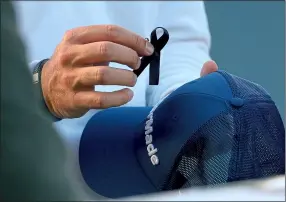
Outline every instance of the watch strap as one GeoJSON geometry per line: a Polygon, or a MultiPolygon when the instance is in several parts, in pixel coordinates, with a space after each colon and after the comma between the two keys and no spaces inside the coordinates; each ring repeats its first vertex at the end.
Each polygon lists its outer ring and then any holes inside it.
{"type": "Polygon", "coordinates": [[[43,95],[41,81],[41,77],[42,71],[44,64],[50,59],[46,59],[42,60],[38,63],[35,66],[33,72],[33,83],[36,88],[37,91],[41,99],[41,101],[43,108],[50,116],[53,120],[54,121],[60,121],[61,119],[57,117],[56,117],[52,114],[47,106],[43,95]]]}

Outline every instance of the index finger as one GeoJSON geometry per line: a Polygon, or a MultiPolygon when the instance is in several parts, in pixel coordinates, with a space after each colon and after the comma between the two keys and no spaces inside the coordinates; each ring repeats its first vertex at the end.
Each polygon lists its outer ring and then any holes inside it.
{"type": "Polygon", "coordinates": [[[154,52],[154,48],[152,44],[147,40],[140,36],[128,30],[116,25],[94,25],[88,26],[80,27],[70,30],[64,35],[64,40],[68,41],[72,43],[80,44],[84,44],[102,41],[109,41],[123,45],[128,47],[134,50],[141,56],[146,56],[150,55],[154,52]]]}

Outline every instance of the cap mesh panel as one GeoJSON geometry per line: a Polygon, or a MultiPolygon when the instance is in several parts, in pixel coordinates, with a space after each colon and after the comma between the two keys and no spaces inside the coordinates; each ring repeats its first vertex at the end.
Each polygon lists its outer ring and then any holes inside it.
{"type": "Polygon", "coordinates": [[[222,72],[221,73],[229,83],[234,97],[243,98],[246,103],[241,107],[232,107],[230,104],[228,110],[213,118],[203,125],[191,135],[189,139],[183,147],[178,155],[166,181],[162,186],[162,190],[171,190],[181,188],[206,185],[211,186],[228,182],[265,177],[280,174],[285,174],[285,132],[282,120],[274,103],[264,89],[258,85],[238,77],[222,72]]]}

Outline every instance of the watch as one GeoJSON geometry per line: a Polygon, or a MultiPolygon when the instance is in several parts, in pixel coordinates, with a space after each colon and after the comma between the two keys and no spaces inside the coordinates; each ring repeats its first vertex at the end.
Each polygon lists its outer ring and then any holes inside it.
{"type": "Polygon", "coordinates": [[[42,69],[44,65],[49,59],[46,59],[42,60],[38,63],[36,65],[33,70],[33,83],[36,88],[36,90],[38,93],[40,97],[43,108],[51,118],[55,121],[60,121],[61,119],[57,117],[56,117],[50,112],[48,107],[47,106],[43,95],[41,81],[41,77],[42,69]]]}

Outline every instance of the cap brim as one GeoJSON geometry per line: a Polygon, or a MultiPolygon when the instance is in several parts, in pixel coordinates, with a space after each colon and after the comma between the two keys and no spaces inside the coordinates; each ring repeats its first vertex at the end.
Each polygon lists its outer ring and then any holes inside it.
{"type": "Polygon", "coordinates": [[[110,198],[115,198],[150,193],[156,191],[155,187],[151,183],[140,166],[136,158],[134,150],[134,142],[136,127],[145,120],[152,108],[150,107],[122,107],[120,108],[115,108],[102,111],[94,115],[87,124],[83,132],[80,143],[79,152],[79,162],[82,175],[86,183],[92,190],[101,195],[110,198]]]}

